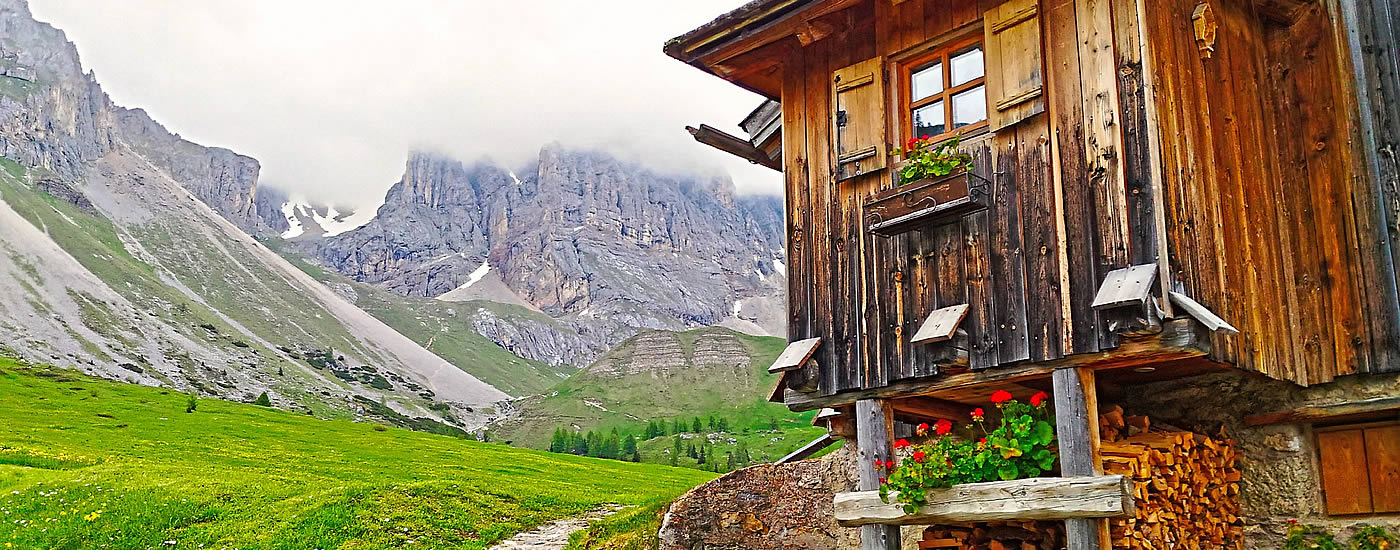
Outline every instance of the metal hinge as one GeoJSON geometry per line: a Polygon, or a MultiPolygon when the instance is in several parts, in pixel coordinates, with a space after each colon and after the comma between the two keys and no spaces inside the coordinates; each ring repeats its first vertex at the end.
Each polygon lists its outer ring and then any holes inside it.
{"type": "Polygon", "coordinates": [[[847,125],[847,112],[844,110],[838,110],[836,113],[836,121],[835,119],[836,126],[841,127],[847,125]]]}

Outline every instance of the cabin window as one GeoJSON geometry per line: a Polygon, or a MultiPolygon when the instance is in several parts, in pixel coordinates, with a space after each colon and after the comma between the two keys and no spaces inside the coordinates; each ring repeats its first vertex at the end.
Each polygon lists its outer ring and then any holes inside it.
{"type": "Polygon", "coordinates": [[[906,138],[926,136],[938,139],[983,128],[987,125],[987,111],[984,51],[980,35],[962,39],[926,52],[901,64],[902,124],[906,138]]]}
{"type": "Polygon", "coordinates": [[[1328,514],[1335,515],[1380,514],[1400,512],[1400,492],[1394,489],[1400,486],[1400,421],[1367,424],[1336,426],[1315,429],[1325,507],[1328,514]]]}

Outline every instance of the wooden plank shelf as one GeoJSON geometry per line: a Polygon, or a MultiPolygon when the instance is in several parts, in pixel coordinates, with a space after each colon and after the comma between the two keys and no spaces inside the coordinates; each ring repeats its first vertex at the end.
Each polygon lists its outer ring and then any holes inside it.
{"type": "Polygon", "coordinates": [[[875,234],[888,237],[895,236],[939,223],[956,220],[964,214],[986,208],[977,197],[983,194],[981,186],[974,183],[974,177],[970,172],[960,171],[945,176],[923,179],[875,194],[873,199],[865,204],[863,218],[870,231],[875,234]]]}
{"type": "Polygon", "coordinates": [[[840,493],[834,496],[834,511],[837,522],[846,527],[875,524],[896,525],[923,525],[1008,520],[1059,520],[1073,518],[1107,518],[1132,516],[1135,512],[1132,482],[1121,475],[1075,477],[1049,477],[959,485],[946,489],[928,490],[928,503],[911,514],[906,514],[892,493],[889,504],[883,503],[877,491],[840,493]]]}

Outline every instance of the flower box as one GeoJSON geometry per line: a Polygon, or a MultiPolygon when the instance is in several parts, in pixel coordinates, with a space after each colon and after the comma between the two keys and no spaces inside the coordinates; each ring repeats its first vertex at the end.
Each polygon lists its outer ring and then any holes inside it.
{"type": "Polygon", "coordinates": [[[864,205],[864,220],[871,233],[884,236],[895,236],[926,227],[956,220],[965,214],[986,207],[979,199],[983,195],[982,180],[964,169],[944,176],[919,180],[876,194],[873,199],[864,205]]]}

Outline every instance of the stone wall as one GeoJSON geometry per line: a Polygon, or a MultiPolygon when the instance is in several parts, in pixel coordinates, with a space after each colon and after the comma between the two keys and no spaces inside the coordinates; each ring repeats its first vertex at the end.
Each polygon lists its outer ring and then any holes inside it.
{"type": "MultiPolygon", "coordinates": [[[[673,503],[666,514],[660,532],[659,550],[827,550],[859,548],[859,529],[840,527],[834,520],[832,502],[835,493],[853,490],[856,477],[855,444],[851,441],[821,458],[780,465],[768,464],[737,470],[694,489],[673,503]]],[[[917,550],[923,527],[904,528],[903,549],[917,550]]]]}
{"type": "Polygon", "coordinates": [[[1122,404],[1129,414],[1148,414],[1154,423],[1163,422],[1202,433],[1217,433],[1222,429],[1237,442],[1241,475],[1241,500],[1248,548],[1280,548],[1289,518],[1319,525],[1338,533],[1344,541],[1352,527],[1365,523],[1387,526],[1400,531],[1400,518],[1394,515],[1377,517],[1327,517],[1323,504],[1317,452],[1311,426],[1294,424],[1249,427],[1243,423],[1246,416],[1312,405],[1323,405],[1375,397],[1400,395],[1400,375],[1358,375],[1339,378],[1335,382],[1306,388],[1237,371],[1233,371],[1124,389],[1122,395],[1100,395],[1100,402],[1122,404]]]}

